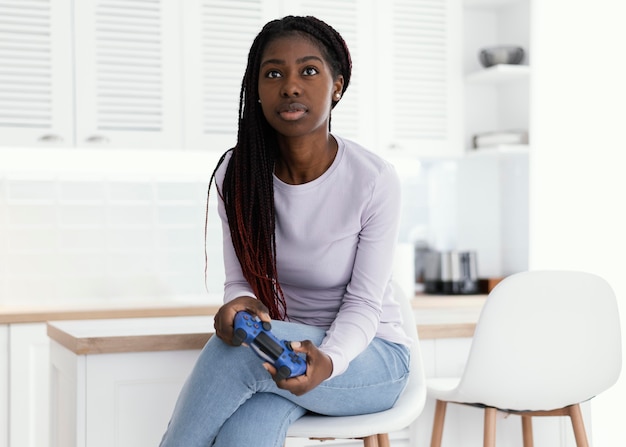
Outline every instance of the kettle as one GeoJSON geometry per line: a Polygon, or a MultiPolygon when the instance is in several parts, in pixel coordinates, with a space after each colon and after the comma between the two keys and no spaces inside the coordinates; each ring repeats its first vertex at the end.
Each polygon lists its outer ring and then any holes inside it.
{"type": "Polygon", "coordinates": [[[425,293],[436,294],[474,294],[478,293],[477,257],[475,251],[431,251],[426,254],[424,273],[424,281],[425,293]]]}

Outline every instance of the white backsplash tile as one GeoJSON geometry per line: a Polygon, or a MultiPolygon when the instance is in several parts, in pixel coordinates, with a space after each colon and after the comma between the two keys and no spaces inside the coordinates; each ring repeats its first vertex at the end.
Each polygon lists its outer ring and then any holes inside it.
{"type": "MultiPolygon", "coordinates": [[[[206,207],[206,183],[145,178],[135,180],[97,177],[93,179],[34,178],[30,176],[0,175],[0,303],[17,301],[40,302],[65,300],[104,299],[114,300],[123,297],[179,297],[183,295],[206,295],[204,280],[204,215],[206,207]]],[[[221,256],[221,231],[218,221],[210,223],[207,248],[211,256],[221,256]]],[[[212,268],[207,278],[213,292],[221,288],[223,281],[221,269],[212,268]]]]}
{"type": "MultiPolygon", "coordinates": [[[[183,296],[221,295],[224,280],[222,259],[221,222],[216,210],[216,190],[212,188],[205,246],[206,180],[147,175],[141,177],[125,176],[75,176],[70,179],[48,176],[4,174],[0,173],[0,303],[18,301],[39,302],[96,299],[114,300],[135,297],[150,299],[174,299],[183,296]],[[207,258],[205,283],[205,249],[207,258]]],[[[454,161],[405,164],[401,170],[403,204],[399,242],[413,244],[416,237],[426,239],[432,249],[464,248],[477,248],[479,263],[485,247],[481,236],[489,243],[500,230],[507,238],[503,250],[525,253],[526,240],[515,236],[527,231],[528,216],[512,204],[503,210],[506,229],[487,228],[480,220],[480,214],[495,215],[492,207],[501,207],[485,195],[477,204],[459,205],[459,187],[468,193],[479,188],[485,166],[477,168],[479,181],[467,189],[454,161]],[[474,217],[474,227],[459,228],[470,223],[466,218],[471,211],[474,217]],[[473,232],[477,235],[469,243],[466,237],[473,232]]],[[[510,181],[501,193],[513,197],[511,204],[527,199],[523,182],[515,187],[510,181]]],[[[505,165],[507,177],[524,176],[524,164],[505,165]]],[[[500,264],[517,269],[526,260],[509,257],[500,264]]]]}

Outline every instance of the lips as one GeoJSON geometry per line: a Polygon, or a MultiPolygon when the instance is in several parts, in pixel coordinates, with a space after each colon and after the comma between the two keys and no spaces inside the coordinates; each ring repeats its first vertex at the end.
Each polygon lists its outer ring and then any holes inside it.
{"type": "Polygon", "coordinates": [[[309,109],[303,104],[299,103],[290,103],[282,105],[279,109],[279,114],[283,119],[288,120],[296,120],[303,116],[309,109]]]}

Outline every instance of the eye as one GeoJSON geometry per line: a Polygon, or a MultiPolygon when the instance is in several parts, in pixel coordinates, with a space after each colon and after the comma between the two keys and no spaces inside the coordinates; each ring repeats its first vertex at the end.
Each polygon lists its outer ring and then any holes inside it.
{"type": "Polygon", "coordinates": [[[266,78],[272,78],[270,79],[282,77],[281,73],[275,70],[271,70],[266,73],[266,78]]]}
{"type": "Polygon", "coordinates": [[[310,76],[318,74],[319,72],[316,67],[310,66],[308,67],[306,67],[303,71],[303,75],[308,76],[310,76]]]}

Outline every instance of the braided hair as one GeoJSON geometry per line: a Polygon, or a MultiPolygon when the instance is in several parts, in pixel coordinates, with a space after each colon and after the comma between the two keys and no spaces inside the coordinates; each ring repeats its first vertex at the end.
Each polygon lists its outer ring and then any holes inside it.
{"type": "MultiPolygon", "coordinates": [[[[312,16],[289,16],[268,22],[256,37],[249,51],[247,66],[242,82],[240,98],[237,142],[227,167],[223,184],[218,191],[224,202],[233,245],[245,278],[255,294],[267,307],[272,318],[285,320],[286,314],[285,298],[278,280],[276,261],[275,218],[273,179],[274,164],[278,154],[278,144],[276,134],[264,117],[258,98],[258,84],[261,60],[266,46],[275,39],[295,34],[308,38],[320,48],[322,54],[330,66],[334,79],[342,74],[344,80],[342,94],[347,88],[350,80],[352,64],[350,54],[345,42],[339,33],[326,23],[312,16]]],[[[225,153],[218,163],[209,183],[209,191],[217,170],[225,158],[225,153]]],[[[331,110],[338,103],[333,99],[331,110]]]]}

